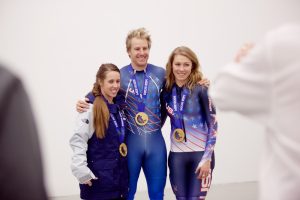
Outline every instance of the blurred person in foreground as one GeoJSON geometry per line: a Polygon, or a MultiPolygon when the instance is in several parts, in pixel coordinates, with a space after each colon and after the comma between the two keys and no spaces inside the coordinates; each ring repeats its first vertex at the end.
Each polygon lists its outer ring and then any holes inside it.
{"type": "Polygon", "coordinates": [[[0,66],[0,108],[1,112],[0,117],[0,179],[1,186],[0,195],[0,200],[46,200],[47,196],[44,184],[41,156],[37,131],[33,115],[28,97],[20,79],[4,68],[5,67],[0,66]]]}
{"type": "Polygon", "coordinates": [[[234,111],[250,118],[264,126],[266,132],[260,172],[260,199],[265,200],[300,200],[300,129],[298,125],[300,116],[300,24],[288,24],[269,32],[261,43],[254,45],[245,45],[238,53],[235,62],[228,65],[218,74],[210,89],[210,94],[216,105],[220,110],[227,111],[234,111]]]}

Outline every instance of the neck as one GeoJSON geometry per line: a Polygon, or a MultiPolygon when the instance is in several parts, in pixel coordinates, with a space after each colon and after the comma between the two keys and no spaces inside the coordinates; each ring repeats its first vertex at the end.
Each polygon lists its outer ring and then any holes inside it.
{"type": "Polygon", "coordinates": [[[106,100],[107,100],[109,104],[113,104],[113,98],[106,96],[108,95],[102,94],[106,100]]]}
{"type": "Polygon", "coordinates": [[[175,81],[178,86],[181,87],[187,82],[186,80],[182,81],[177,80],[175,81]]]}
{"type": "Polygon", "coordinates": [[[131,64],[132,68],[137,71],[142,71],[146,69],[147,65],[143,66],[138,66],[132,63],[131,64]]]}

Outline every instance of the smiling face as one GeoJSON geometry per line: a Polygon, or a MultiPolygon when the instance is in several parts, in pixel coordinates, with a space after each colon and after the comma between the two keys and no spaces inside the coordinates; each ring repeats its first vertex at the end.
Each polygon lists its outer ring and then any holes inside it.
{"type": "Polygon", "coordinates": [[[175,55],[174,58],[172,65],[172,71],[174,75],[176,84],[181,87],[182,86],[188,81],[188,78],[191,73],[192,69],[192,61],[188,58],[186,56],[180,55],[175,55]]]}
{"type": "Polygon", "coordinates": [[[128,54],[131,60],[132,67],[136,70],[143,70],[146,68],[149,56],[149,45],[147,39],[133,38],[131,40],[131,46],[129,50],[128,48],[128,54]]]}
{"type": "Polygon", "coordinates": [[[120,88],[120,73],[115,71],[108,71],[105,76],[104,80],[97,79],[100,85],[102,95],[111,103],[112,103],[114,96],[115,98],[120,88]]]}

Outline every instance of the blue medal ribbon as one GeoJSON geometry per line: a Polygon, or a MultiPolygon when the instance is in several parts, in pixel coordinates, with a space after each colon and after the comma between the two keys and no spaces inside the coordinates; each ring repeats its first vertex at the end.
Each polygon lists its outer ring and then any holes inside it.
{"type": "Polygon", "coordinates": [[[110,112],[110,116],[112,119],[116,128],[117,132],[119,136],[119,142],[122,143],[124,142],[125,134],[125,124],[121,113],[118,106],[115,104],[109,104],[108,100],[103,96],[102,97],[103,99],[106,103],[109,109],[111,109],[115,111],[110,112]],[[115,113],[118,109],[118,115],[119,113],[121,124],[121,128],[119,125],[116,118],[113,113],[115,113]]]}
{"type": "MultiPolygon", "coordinates": [[[[189,92],[189,90],[185,87],[183,87],[183,90],[181,96],[180,103],[178,106],[178,102],[177,95],[176,86],[173,86],[172,91],[172,99],[174,114],[174,126],[175,126],[173,131],[178,128],[184,130],[185,133],[185,129],[183,119],[183,109],[187,99],[189,92]]],[[[185,136],[185,142],[186,140],[186,134],[185,136]]]]}
{"type": "Polygon", "coordinates": [[[125,134],[125,129],[124,120],[123,120],[121,112],[119,110],[118,114],[119,113],[121,124],[121,128],[119,125],[115,116],[113,115],[115,114],[110,113],[110,117],[111,117],[113,121],[117,131],[119,135],[119,139],[120,143],[123,143],[124,142],[125,134]]]}
{"type": "Polygon", "coordinates": [[[144,81],[143,85],[142,94],[139,90],[135,73],[137,72],[132,68],[131,64],[129,70],[131,77],[130,79],[133,84],[134,90],[135,95],[137,100],[138,100],[138,111],[140,112],[144,112],[145,110],[145,104],[144,102],[147,96],[148,92],[149,80],[150,80],[145,70],[144,71],[144,81]]]}

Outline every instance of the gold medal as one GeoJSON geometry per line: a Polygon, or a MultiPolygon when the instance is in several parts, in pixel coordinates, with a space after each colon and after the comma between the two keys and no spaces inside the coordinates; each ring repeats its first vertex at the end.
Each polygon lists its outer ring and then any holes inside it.
{"type": "Polygon", "coordinates": [[[175,129],[173,132],[173,137],[175,141],[179,142],[183,142],[185,138],[185,134],[183,130],[181,129],[175,129]]]}
{"type": "Polygon", "coordinates": [[[145,126],[143,125],[147,124],[149,118],[147,114],[144,112],[140,112],[136,114],[135,119],[136,123],[141,126],[145,126]]]}
{"type": "Polygon", "coordinates": [[[127,147],[125,143],[121,143],[119,147],[119,151],[121,155],[121,156],[126,157],[127,153],[127,147]]]}

